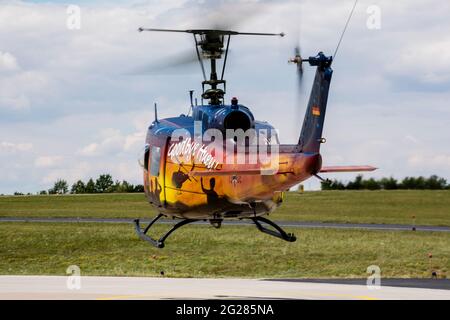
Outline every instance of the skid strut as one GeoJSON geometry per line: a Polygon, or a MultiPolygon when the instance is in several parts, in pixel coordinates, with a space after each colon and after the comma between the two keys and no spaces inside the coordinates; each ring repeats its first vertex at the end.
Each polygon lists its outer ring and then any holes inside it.
{"type": "MultiPolygon", "coordinates": [[[[164,248],[165,244],[165,240],[176,230],[181,227],[190,223],[198,221],[193,219],[186,219],[181,221],[176,224],[165,234],[157,240],[151,237],[147,234],[150,229],[158,220],[164,216],[163,214],[159,214],[142,230],[139,219],[134,220],[135,230],[138,236],[143,240],[148,242],[154,246],[158,248],[164,248]]],[[[261,217],[254,217],[250,218],[255,224],[258,229],[262,232],[289,242],[296,242],[296,236],[290,233],[286,233],[282,228],[275,223],[265,218],[261,217]],[[260,223],[263,223],[271,226],[275,229],[273,230],[265,227],[260,223]]],[[[220,227],[222,220],[210,220],[211,224],[217,228],[220,227]]]]}
{"type": "Polygon", "coordinates": [[[294,234],[290,233],[286,233],[282,228],[272,221],[262,217],[253,217],[255,218],[250,218],[255,224],[258,229],[262,232],[281,239],[290,242],[294,242],[296,241],[296,237],[294,234]],[[276,230],[272,230],[265,227],[260,223],[262,222],[271,226],[276,230]]]}
{"type": "Polygon", "coordinates": [[[147,233],[154,223],[160,219],[163,215],[164,214],[160,214],[154,218],[147,226],[143,231],[141,228],[139,219],[134,220],[136,232],[141,239],[148,242],[154,246],[158,248],[164,248],[165,244],[165,241],[170,235],[173,232],[177,229],[187,224],[192,223],[197,221],[198,220],[187,219],[183,220],[180,222],[176,224],[165,234],[158,240],[154,239],[151,237],[147,235],[147,233]]]}

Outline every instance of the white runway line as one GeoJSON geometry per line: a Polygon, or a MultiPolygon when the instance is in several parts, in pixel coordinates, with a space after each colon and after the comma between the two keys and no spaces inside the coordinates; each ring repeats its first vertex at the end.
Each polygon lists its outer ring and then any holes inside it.
{"type": "Polygon", "coordinates": [[[0,276],[0,299],[30,299],[34,300],[45,299],[54,299],[58,300],[69,299],[116,300],[129,299],[268,299],[309,299],[392,300],[427,299],[450,300],[450,290],[391,287],[383,286],[378,290],[369,290],[365,285],[348,285],[321,283],[270,281],[247,279],[180,279],[158,278],[120,277],[81,277],[81,290],[69,290],[66,285],[67,277],[51,276],[0,276]]]}

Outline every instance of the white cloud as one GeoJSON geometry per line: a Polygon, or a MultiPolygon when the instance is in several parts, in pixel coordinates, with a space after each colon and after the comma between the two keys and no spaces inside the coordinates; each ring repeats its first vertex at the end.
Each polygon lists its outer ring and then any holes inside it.
{"type": "Polygon", "coordinates": [[[21,71],[13,74],[0,75],[0,86],[2,90],[0,93],[0,112],[2,109],[9,110],[21,111],[28,110],[35,103],[52,96],[53,92],[51,88],[50,81],[45,73],[34,71],[21,71]]]}
{"type": "Polygon", "coordinates": [[[92,143],[82,148],[79,152],[80,155],[87,156],[93,156],[97,154],[98,147],[99,147],[97,143],[92,143]]]}
{"type": "Polygon", "coordinates": [[[143,144],[145,140],[146,132],[144,131],[140,131],[126,136],[125,137],[125,142],[123,148],[124,151],[132,151],[143,146],[143,144]]]}
{"type": "Polygon", "coordinates": [[[120,130],[109,128],[101,131],[100,136],[100,141],[91,143],[82,148],[77,153],[84,156],[94,156],[117,155],[121,153],[132,152],[137,152],[143,145],[145,141],[145,131],[143,130],[130,134],[123,134],[120,130]]]}
{"type": "Polygon", "coordinates": [[[0,150],[2,153],[5,152],[11,153],[12,152],[26,152],[32,150],[33,146],[33,144],[31,143],[14,143],[5,141],[1,141],[3,142],[0,142],[0,150]]]}
{"type": "Polygon", "coordinates": [[[11,54],[12,53],[6,52],[1,52],[0,50],[0,72],[3,71],[13,71],[19,69],[19,68],[16,57],[11,54]]]}
{"type": "Polygon", "coordinates": [[[92,172],[92,165],[87,162],[77,162],[68,167],[58,169],[54,169],[50,170],[42,177],[41,182],[42,183],[48,186],[50,186],[59,179],[64,179],[68,181],[68,183],[73,183],[81,179],[86,179],[90,172],[92,172]]]}
{"type": "Polygon", "coordinates": [[[416,43],[409,44],[399,52],[398,57],[387,65],[387,70],[394,74],[406,77],[413,77],[420,81],[430,84],[437,84],[450,82],[450,37],[445,38],[433,39],[428,39],[428,41],[419,41],[416,43]]]}
{"type": "Polygon", "coordinates": [[[417,138],[411,135],[407,135],[405,136],[405,140],[406,140],[415,144],[419,144],[420,142],[417,138]]]}
{"type": "Polygon", "coordinates": [[[408,163],[410,166],[423,169],[424,168],[435,170],[437,173],[448,170],[450,169],[450,154],[437,154],[421,153],[416,154],[412,155],[408,158],[408,163]]]}
{"type": "Polygon", "coordinates": [[[35,161],[35,166],[38,168],[51,168],[59,166],[61,166],[64,158],[61,156],[39,156],[35,161]]]}

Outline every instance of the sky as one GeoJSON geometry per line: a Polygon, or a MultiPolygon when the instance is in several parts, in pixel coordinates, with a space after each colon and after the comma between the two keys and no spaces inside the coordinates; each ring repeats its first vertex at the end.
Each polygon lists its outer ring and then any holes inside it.
{"type": "MultiPolygon", "coordinates": [[[[186,52],[195,53],[192,38],[185,34],[139,33],[138,27],[183,28],[229,27],[240,31],[261,32],[286,32],[285,38],[233,37],[226,78],[228,82],[227,100],[236,95],[242,104],[249,106],[258,120],[267,120],[278,129],[281,143],[293,143],[297,141],[315,69],[307,66],[302,93],[298,95],[295,67],[287,62],[299,42],[304,56],[314,55],[321,51],[332,56],[354,0],[257,1],[208,0],[136,1],[24,1],[0,0],[0,195],[16,192],[34,192],[49,189],[59,177],[72,183],[79,179],[85,180],[103,173],[111,173],[115,179],[142,184],[142,173],[137,161],[143,147],[146,129],[153,119],[153,102],[159,103],[159,117],[170,117],[189,112],[189,89],[200,95],[202,75],[198,65],[147,72],[149,67],[186,52]],[[80,29],[68,28],[69,4],[80,7],[80,29]]],[[[359,0],[335,61],[324,132],[327,143],[322,146],[324,165],[373,165],[380,169],[366,177],[438,175],[450,180],[450,4],[448,0],[417,0],[359,0]]],[[[327,178],[353,179],[356,174],[327,174],[327,178]]],[[[314,177],[305,183],[306,189],[316,189],[320,185],[314,177]]]]}

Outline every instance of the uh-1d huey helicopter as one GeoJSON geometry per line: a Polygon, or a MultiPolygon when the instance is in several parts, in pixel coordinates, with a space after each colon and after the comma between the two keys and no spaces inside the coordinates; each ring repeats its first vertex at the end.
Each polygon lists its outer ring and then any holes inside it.
{"type": "Polygon", "coordinates": [[[316,68],[315,77],[298,143],[293,145],[280,144],[273,126],[264,121],[257,121],[250,110],[233,98],[230,105],[225,103],[226,82],[223,77],[225,71],[231,37],[240,35],[251,36],[284,36],[284,34],[248,33],[224,30],[173,30],[140,28],[139,31],[180,32],[194,35],[197,57],[204,75],[202,100],[208,100],[208,104],[194,104],[191,90],[191,102],[192,114],[159,120],[155,103],[155,119],[148,129],[145,150],[141,163],[144,173],[144,185],[147,198],[159,213],[145,228],[141,228],[139,220],[135,220],[135,229],[140,238],[159,248],[163,248],[165,241],[170,234],[181,226],[201,220],[209,221],[217,229],[225,219],[250,219],[260,231],[290,242],[296,241],[295,235],[286,233],[280,226],[262,216],[272,213],[283,201],[283,192],[313,176],[320,178],[319,173],[340,172],[372,171],[377,168],[369,166],[350,166],[322,167],[320,147],[325,141],[322,135],[329,89],[333,71],[331,67],[333,58],[320,52],[315,56],[303,59],[298,48],[291,62],[296,64],[299,77],[303,74],[303,61],[316,68]],[[159,239],[154,239],[146,233],[162,216],[181,220],[159,239]],[[267,149],[265,154],[271,161],[250,160],[253,151],[257,153],[267,149]],[[224,60],[220,79],[217,74],[217,62],[223,56],[224,60]],[[204,60],[210,60],[210,78],[206,79],[204,60]],[[242,139],[235,132],[252,132],[242,139]],[[234,133],[230,138],[218,139],[229,132],[234,133]],[[252,146],[250,140],[257,142],[252,146]]]}

